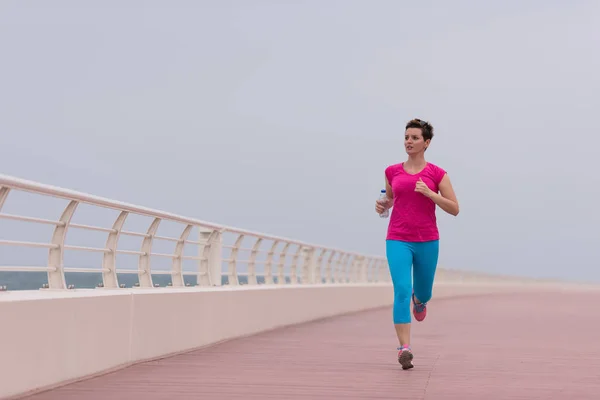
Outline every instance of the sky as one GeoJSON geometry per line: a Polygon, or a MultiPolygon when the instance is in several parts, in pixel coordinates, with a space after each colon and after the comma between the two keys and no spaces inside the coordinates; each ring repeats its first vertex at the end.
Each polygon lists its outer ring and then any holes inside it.
{"type": "MultiPolygon", "coordinates": [[[[472,0],[418,2],[373,0],[283,1],[21,1],[3,0],[0,7],[0,173],[80,191],[213,222],[369,254],[385,255],[386,222],[373,211],[387,166],[404,161],[403,127],[412,117],[428,120],[436,131],[426,159],[448,171],[462,210],[456,218],[438,209],[441,267],[495,273],[600,282],[598,187],[600,180],[594,160],[600,143],[595,117],[600,107],[600,3],[593,1],[524,1],[484,2],[472,0]]],[[[46,202],[33,209],[42,216],[46,202]]]]}

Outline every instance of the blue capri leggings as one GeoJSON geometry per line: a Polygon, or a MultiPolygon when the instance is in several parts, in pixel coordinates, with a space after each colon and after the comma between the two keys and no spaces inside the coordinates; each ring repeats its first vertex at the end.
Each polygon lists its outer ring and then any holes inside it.
{"type": "Polygon", "coordinates": [[[386,240],[386,253],[394,289],[393,324],[411,323],[410,307],[413,289],[415,296],[420,302],[425,303],[431,299],[434,279],[438,260],[439,248],[439,241],[415,242],[406,242],[394,240],[386,240]]]}

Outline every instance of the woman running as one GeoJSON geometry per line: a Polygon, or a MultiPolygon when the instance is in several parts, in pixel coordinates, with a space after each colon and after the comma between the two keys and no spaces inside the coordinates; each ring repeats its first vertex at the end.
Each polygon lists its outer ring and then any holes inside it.
{"type": "Polygon", "coordinates": [[[427,122],[414,118],[406,124],[404,144],[408,158],[405,162],[389,166],[385,169],[386,190],[387,198],[376,202],[376,212],[380,214],[386,210],[392,208],[386,239],[386,254],[394,289],[393,321],[399,342],[398,361],[404,370],[412,368],[413,355],[410,346],[410,303],[413,303],[413,316],[418,321],[424,321],[427,309],[426,304],[431,298],[439,251],[439,234],[435,215],[436,205],[449,214],[456,216],[459,212],[459,206],[450,180],[445,170],[425,160],[424,154],[431,142],[433,135],[433,127],[427,122]]]}

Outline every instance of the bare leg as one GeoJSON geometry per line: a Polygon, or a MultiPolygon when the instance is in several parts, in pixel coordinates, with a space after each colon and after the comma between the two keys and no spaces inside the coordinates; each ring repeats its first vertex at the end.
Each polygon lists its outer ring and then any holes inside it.
{"type": "Polygon", "coordinates": [[[400,348],[401,347],[410,345],[410,334],[411,324],[409,323],[406,323],[402,324],[394,324],[399,343],[400,348]]]}

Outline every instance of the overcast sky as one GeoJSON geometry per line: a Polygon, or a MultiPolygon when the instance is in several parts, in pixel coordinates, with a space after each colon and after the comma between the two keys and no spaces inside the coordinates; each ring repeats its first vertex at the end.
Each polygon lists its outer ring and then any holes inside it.
{"type": "Polygon", "coordinates": [[[459,269],[600,281],[598,188],[600,181],[596,160],[600,141],[596,118],[600,115],[600,3],[596,1],[518,1],[486,2],[473,0],[412,2],[395,0],[233,1],[5,1],[0,2],[0,172],[205,220],[373,254],[384,255],[386,222],[374,213],[374,202],[383,184],[385,166],[404,161],[403,125],[414,116],[431,122],[436,132],[427,159],[449,171],[462,211],[456,219],[438,210],[441,239],[440,266],[459,269]]]}

